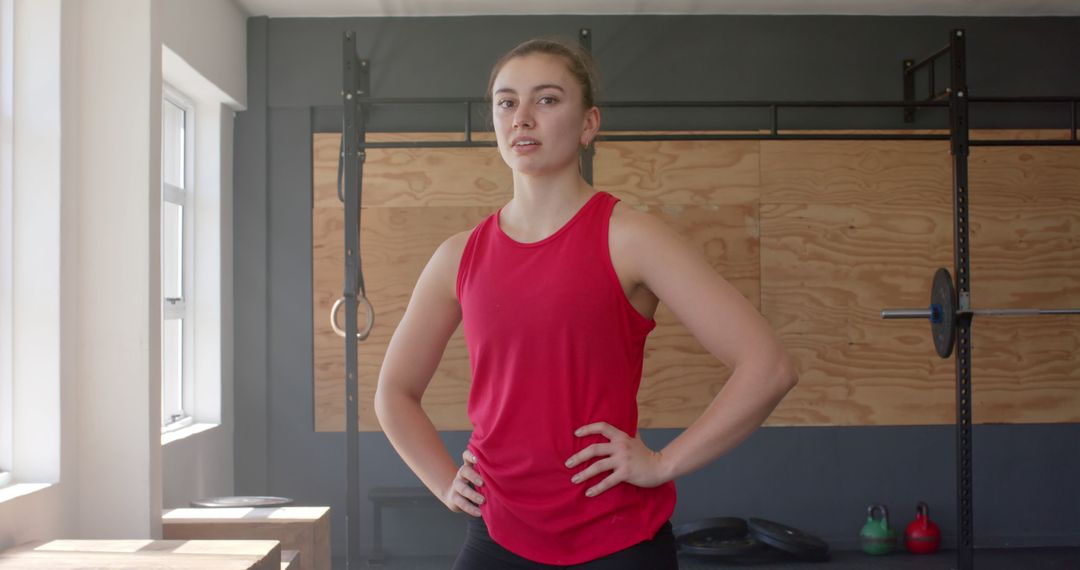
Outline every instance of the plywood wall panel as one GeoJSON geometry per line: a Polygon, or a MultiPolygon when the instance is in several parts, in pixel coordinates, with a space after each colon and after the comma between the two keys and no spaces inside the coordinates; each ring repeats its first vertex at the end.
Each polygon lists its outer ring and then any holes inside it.
{"type": "Polygon", "coordinates": [[[887,204],[902,204],[916,211],[925,205],[951,205],[952,164],[947,141],[761,141],[762,182],[761,195],[762,203],[844,204],[873,202],[887,204]]]}
{"type": "MultiPolygon", "coordinates": [[[[936,358],[926,321],[883,321],[882,307],[926,307],[931,276],[937,267],[952,267],[952,161],[946,141],[653,141],[598,143],[594,166],[596,185],[672,226],[766,315],[799,366],[801,382],[766,422],[770,425],[907,425],[951,423],[955,415],[953,363],[936,358]]],[[[424,265],[442,240],[477,223],[511,198],[512,178],[494,148],[480,149],[371,149],[365,164],[361,243],[369,295],[378,313],[376,330],[360,346],[361,430],[377,430],[371,402],[382,356],[424,265]]],[[[976,147],[970,159],[973,298],[977,306],[1080,306],[1080,187],[1080,153],[1070,148],[976,147]]],[[[1077,358],[1080,338],[1075,318],[977,321],[973,338],[976,422],[1077,422],[1080,405],[1077,358]]],[[[342,214],[336,195],[338,135],[320,134],[313,140],[315,157],[313,220],[316,428],[332,432],[344,427],[343,341],[330,332],[327,313],[342,287],[342,214]]],[[[698,417],[731,374],[660,304],[646,350],[639,402],[641,427],[685,427],[698,417]]],[[[464,411],[470,382],[467,352],[460,327],[451,339],[423,403],[438,429],[471,429],[464,411]]],[[[973,131],[972,138],[1062,139],[1061,131],[973,131]]],[[[442,140],[455,135],[372,133],[368,140],[442,140]]]]}
{"type": "MultiPolygon", "coordinates": [[[[378,373],[389,341],[406,308],[419,275],[439,244],[451,235],[473,226],[489,213],[485,207],[463,207],[394,208],[388,207],[367,209],[362,213],[361,249],[367,296],[376,309],[376,324],[369,338],[359,344],[358,374],[361,381],[359,395],[362,430],[377,430],[373,399],[378,373]]],[[[326,243],[325,254],[314,259],[315,291],[314,321],[315,339],[315,397],[317,430],[342,430],[344,425],[344,340],[333,334],[329,324],[329,310],[342,289],[343,247],[328,247],[335,237],[339,241],[343,231],[340,210],[315,210],[314,217],[328,217],[337,211],[338,222],[318,224],[327,233],[315,236],[316,241],[326,243]]],[[[425,410],[443,425],[467,426],[464,404],[469,382],[469,368],[463,335],[459,327],[449,342],[442,362],[424,398],[425,410]]],[[[343,315],[339,320],[339,326],[343,326],[343,315]]]]}
{"type": "Polygon", "coordinates": [[[599,142],[594,160],[594,182],[596,186],[619,196],[631,205],[667,206],[694,205],[716,206],[757,200],[760,177],[758,141],[646,141],[642,142],[599,142]]]}
{"type": "Polygon", "coordinates": [[[947,367],[935,367],[928,322],[881,320],[880,309],[893,306],[926,306],[928,294],[927,278],[937,266],[951,263],[951,214],[942,206],[917,213],[902,205],[881,205],[866,201],[856,205],[814,204],[768,204],[761,207],[763,312],[790,351],[800,372],[800,383],[771,418],[778,423],[808,423],[834,425],[908,424],[931,423],[952,404],[947,367]]]}

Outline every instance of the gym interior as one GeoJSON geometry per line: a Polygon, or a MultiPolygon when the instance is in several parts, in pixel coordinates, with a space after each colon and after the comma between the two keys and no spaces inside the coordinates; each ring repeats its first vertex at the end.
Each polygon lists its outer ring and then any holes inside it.
{"type": "MultiPolygon", "coordinates": [[[[373,400],[383,357],[423,267],[444,238],[477,225],[513,196],[513,176],[496,151],[484,89],[498,56],[531,37],[560,37],[592,54],[600,74],[601,135],[580,159],[588,181],[676,230],[765,316],[794,360],[800,381],[754,434],[715,462],[676,480],[680,568],[1080,568],[1080,365],[1080,229],[1080,5],[1070,1],[969,3],[712,1],[501,4],[490,2],[367,2],[283,0],[0,0],[0,568],[451,568],[466,535],[467,514],[452,512],[421,483],[381,431],[373,400]],[[941,534],[934,553],[913,554],[906,533],[928,517],[941,534]]],[[[651,449],[662,449],[698,418],[732,373],[660,303],[646,347],[638,401],[640,436],[651,449]]],[[[459,459],[469,440],[470,356],[460,328],[451,339],[422,403],[451,456],[459,459]]]]}

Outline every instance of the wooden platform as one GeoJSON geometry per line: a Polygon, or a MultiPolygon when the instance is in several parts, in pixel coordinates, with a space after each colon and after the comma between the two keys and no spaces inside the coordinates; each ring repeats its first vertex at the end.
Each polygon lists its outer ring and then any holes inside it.
{"type": "Polygon", "coordinates": [[[0,569],[7,570],[37,569],[66,570],[93,568],[104,568],[125,570],[281,570],[281,552],[279,542],[274,540],[52,540],[21,545],[0,553],[0,569]]]}
{"type": "Polygon", "coordinates": [[[162,516],[163,538],[170,539],[269,539],[280,541],[283,549],[298,551],[298,559],[294,567],[300,570],[331,570],[331,559],[329,507],[288,507],[244,508],[183,508],[166,511],[162,516]]]}

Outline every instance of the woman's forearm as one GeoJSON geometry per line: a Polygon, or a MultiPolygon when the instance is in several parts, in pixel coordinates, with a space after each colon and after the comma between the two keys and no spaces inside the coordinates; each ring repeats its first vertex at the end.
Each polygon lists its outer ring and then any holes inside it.
{"type": "Polygon", "coordinates": [[[701,416],[660,452],[666,479],[672,480],[701,468],[734,448],[751,435],[762,424],[798,380],[790,366],[777,366],[766,367],[736,367],[728,381],[701,416]]]}
{"type": "Polygon", "coordinates": [[[406,394],[380,393],[376,397],[375,408],[379,423],[393,446],[406,463],[436,497],[445,502],[445,497],[455,477],[459,467],[448,452],[439,436],[436,428],[422,408],[420,402],[406,394]]]}

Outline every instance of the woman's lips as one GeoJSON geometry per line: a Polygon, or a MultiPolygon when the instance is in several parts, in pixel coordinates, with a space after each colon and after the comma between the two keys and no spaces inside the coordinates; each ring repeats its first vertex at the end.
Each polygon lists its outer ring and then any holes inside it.
{"type": "Polygon", "coordinates": [[[540,141],[530,136],[524,134],[513,137],[511,140],[511,147],[517,154],[527,154],[536,151],[541,144],[540,141]]]}

